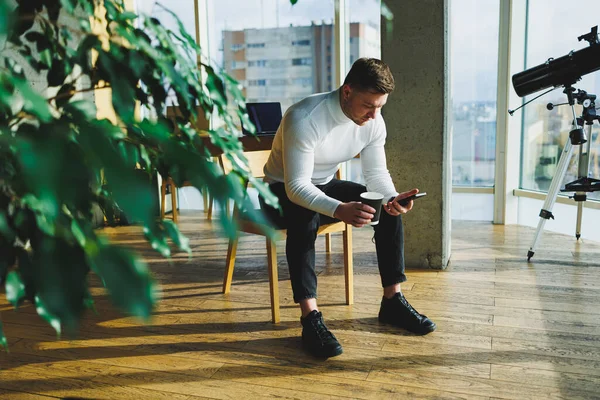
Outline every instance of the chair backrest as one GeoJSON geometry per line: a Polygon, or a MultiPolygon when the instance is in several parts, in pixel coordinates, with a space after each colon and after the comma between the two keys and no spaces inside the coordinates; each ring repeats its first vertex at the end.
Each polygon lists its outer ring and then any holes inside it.
{"type": "MultiPolygon", "coordinates": [[[[248,159],[249,171],[253,177],[258,178],[263,178],[265,174],[264,173],[264,167],[270,155],[271,150],[262,150],[258,151],[248,151],[244,152],[244,156],[248,159]]],[[[231,172],[232,167],[231,163],[225,156],[221,155],[221,165],[224,171],[227,173],[231,172]]]]}

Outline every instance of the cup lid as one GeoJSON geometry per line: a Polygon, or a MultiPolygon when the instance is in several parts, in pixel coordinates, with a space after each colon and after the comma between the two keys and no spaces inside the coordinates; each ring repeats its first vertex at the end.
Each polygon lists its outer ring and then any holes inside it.
{"type": "Polygon", "coordinates": [[[360,197],[365,199],[372,200],[379,200],[383,199],[383,194],[376,192],[364,192],[360,194],[360,197]]]}

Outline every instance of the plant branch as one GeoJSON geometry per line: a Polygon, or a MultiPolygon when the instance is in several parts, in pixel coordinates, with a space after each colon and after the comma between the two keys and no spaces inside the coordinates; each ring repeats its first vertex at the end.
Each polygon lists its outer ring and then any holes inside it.
{"type": "Polygon", "coordinates": [[[59,99],[70,97],[76,94],[81,93],[97,90],[111,88],[110,84],[104,86],[100,87],[90,87],[85,89],[79,90],[72,90],[68,92],[57,95],[53,97],[47,99],[48,102],[59,99]]]}

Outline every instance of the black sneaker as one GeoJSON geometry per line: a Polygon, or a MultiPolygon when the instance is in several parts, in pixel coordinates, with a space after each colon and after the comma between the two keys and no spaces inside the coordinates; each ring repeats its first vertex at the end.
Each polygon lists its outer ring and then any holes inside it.
{"type": "Polygon", "coordinates": [[[342,347],[333,334],[329,331],[324,322],[322,317],[322,313],[314,310],[304,318],[301,318],[301,323],[303,327],[302,334],[302,339],[303,347],[312,355],[319,358],[327,358],[337,356],[343,353],[342,347]]]}
{"type": "Polygon", "coordinates": [[[417,312],[408,302],[402,293],[397,293],[390,299],[383,297],[379,314],[379,321],[383,323],[389,324],[406,329],[411,332],[418,334],[427,334],[436,330],[436,324],[427,317],[417,312]]]}

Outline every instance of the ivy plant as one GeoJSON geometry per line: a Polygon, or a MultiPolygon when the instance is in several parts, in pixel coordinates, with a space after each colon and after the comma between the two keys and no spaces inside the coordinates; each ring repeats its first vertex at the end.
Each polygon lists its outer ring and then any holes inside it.
{"type": "MultiPolygon", "coordinates": [[[[218,203],[224,204],[231,198],[240,209],[252,210],[244,186],[250,180],[268,203],[277,206],[277,200],[262,183],[250,177],[235,123],[239,118],[250,131],[254,129],[249,122],[240,85],[232,78],[211,64],[174,14],[179,29],[170,30],[155,18],[128,11],[121,0],[0,0],[0,225],[0,280],[6,291],[6,299],[16,307],[26,301],[33,303],[38,314],[60,332],[75,332],[82,314],[93,305],[88,284],[90,272],[98,275],[115,305],[126,313],[145,318],[150,316],[157,300],[157,287],[144,261],[126,248],[112,244],[92,224],[92,211],[96,206],[121,210],[129,220],[141,225],[151,247],[167,258],[171,255],[172,244],[191,254],[188,242],[174,223],[158,219],[153,176],[171,177],[177,185],[187,180],[200,190],[207,190],[218,203]],[[233,166],[233,172],[226,175],[211,159],[201,134],[208,135],[213,145],[222,150],[233,166]],[[111,119],[99,118],[93,93],[107,92],[116,116],[111,119]],[[221,128],[199,132],[195,127],[199,118],[219,118],[221,128]],[[179,117],[174,121],[166,119],[167,104],[173,104],[179,117]]],[[[225,233],[234,234],[236,223],[223,216],[221,220],[225,233]]],[[[0,321],[0,344],[7,345],[0,321]]]]}

